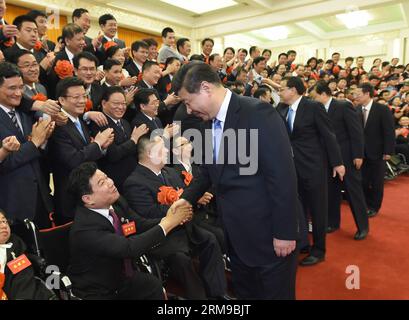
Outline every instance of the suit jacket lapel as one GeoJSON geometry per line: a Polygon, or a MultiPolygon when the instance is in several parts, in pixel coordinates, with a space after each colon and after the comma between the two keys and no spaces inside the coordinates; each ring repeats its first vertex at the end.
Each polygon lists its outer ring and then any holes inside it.
{"type": "Polygon", "coordinates": [[[335,111],[336,107],[335,105],[336,103],[334,99],[333,99],[330,104],[328,111],[328,115],[332,115],[335,111]]]}
{"type": "Polygon", "coordinates": [[[23,112],[18,112],[20,111],[16,110],[16,113],[18,113],[20,117],[22,126],[23,128],[23,132],[24,136],[28,136],[31,133],[32,127],[31,121],[30,121],[28,116],[23,112]]]}
{"type": "MultiPolygon", "coordinates": [[[[70,119],[66,124],[68,131],[72,137],[78,141],[80,141],[83,146],[87,145],[87,143],[86,143],[81,135],[75,125],[70,119]]],[[[86,138],[88,142],[88,144],[90,140],[88,131],[86,130],[84,130],[84,127],[81,122],[85,138],[86,138]]]]}
{"type": "Polygon", "coordinates": [[[302,123],[302,120],[305,108],[304,106],[306,97],[302,97],[302,98],[298,106],[295,117],[293,125],[293,129],[292,132],[291,137],[293,136],[296,130],[300,123],[302,123]]]}

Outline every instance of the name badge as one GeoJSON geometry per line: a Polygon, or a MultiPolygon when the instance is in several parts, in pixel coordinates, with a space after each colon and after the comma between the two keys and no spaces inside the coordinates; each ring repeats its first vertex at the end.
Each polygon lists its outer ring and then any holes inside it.
{"type": "Polygon", "coordinates": [[[123,234],[127,237],[136,233],[136,226],[134,221],[127,223],[122,225],[123,234]]]}
{"type": "Polygon", "coordinates": [[[32,265],[30,261],[25,254],[24,254],[13,260],[8,263],[7,264],[8,267],[14,275],[18,274],[18,273],[32,265]]]}

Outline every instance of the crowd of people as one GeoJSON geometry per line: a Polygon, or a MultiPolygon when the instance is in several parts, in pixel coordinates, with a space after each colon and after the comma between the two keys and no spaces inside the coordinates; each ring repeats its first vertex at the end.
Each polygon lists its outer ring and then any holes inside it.
{"type": "MultiPolygon", "coordinates": [[[[295,50],[280,53],[275,62],[270,49],[226,47],[223,53],[213,53],[214,40],[207,38],[201,41],[202,52],[192,54],[190,39],[178,38],[170,26],[162,30],[162,47],[153,38],[135,40],[129,48],[117,35],[118,22],[112,14],[104,14],[99,18],[100,34],[94,38],[86,36],[91,24],[90,12],[80,7],[72,12],[72,22],[64,26],[57,44],[47,39],[47,14],[32,10],[8,23],[0,16],[0,186],[0,272],[5,278],[0,287],[0,299],[54,299],[53,292],[40,287],[30,266],[16,273],[8,265],[30,248],[29,240],[24,238],[24,220],[29,219],[42,229],[71,222],[69,275],[76,296],[85,299],[165,299],[162,283],[153,275],[141,273],[133,267],[132,260],[144,254],[166,266],[167,274],[182,287],[186,299],[231,299],[227,291],[226,269],[232,269],[235,295],[239,298],[295,299],[295,266],[312,266],[325,260],[326,234],[340,229],[342,189],[346,194],[357,228],[355,240],[364,240],[369,232],[369,219],[381,210],[386,162],[397,152],[409,160],[409,65],[400,65],[398,57],[386,62],[376,58],[371,68],[366,71],[364,57],[347,57],[342,64],[340,53],[334,53],[328,61],[314,57],[300,64],[295,50]],[[260,170],[253,178],[240,178],[247,187],[266,185],[262,192],[243,191],[236,181],[237,168],[226,164],[224,173],[192,162],[193,144],[183,133],[190,129],[212,129],[214,137],[227,126],[234,127],[235,120],[245,127],[255,125],[261,132],[260,170]],[[237,104],[237,119],[232,120],[232,110],[237,104]],[[240,203],[240,209],[232,210],[231,202],[240,203]],[[285,179],[286,183],[276,184],[276,177],[285,179]],[[136,230],[123,227],[136,222],[136,230]],[[297,261],[299,250],[307,256],[297,261]],[[309,225],[313,242],[308,241],[309,225]],[[273,210],[266,197],[278,208],[273,210]],[[21,282],[30,283],[27,291],[21,282]],[[271,143],[272,137],[281,143],[271,143]]],[[[1,16],[5,13],[5,2],[0,0],[1,16]]]]}

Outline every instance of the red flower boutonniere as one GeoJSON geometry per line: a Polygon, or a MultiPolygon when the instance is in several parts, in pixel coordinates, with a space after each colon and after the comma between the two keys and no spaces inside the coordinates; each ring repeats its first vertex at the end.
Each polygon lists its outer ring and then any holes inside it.
{"type": "Polygon", "coordinates": [[[68,77],[72,77],[73,75],[74,70],[73,66],[69,61],[65,60],[59,60],[54,68],[54,70],[60,79],[64,79],[68,77]]]}
{"type": "Polygon", "coordinates": [[[186,186],[189,186],[193,178],[193,175],[190,173],[186,171],[182,171],[182,175],[184,176],[184,182],[186,186]]]}
{"type": "Polygon", "coordinates": [[[42,50],[43,46],[42,42],[38,40],[34,46],[34,50],[37,51],[38,51],[42,50]]]}
{"type": "Polygon", "coordinates": [[[33,96],[32,97],[31,99],[35,101],[47,101],[48,97],[41,93],[39,93],[33,96]]]}
{"type": "Polygon", "coordinates": [[[109,41],[105,43],[104,46],[104,50],[106,51],[110,48],[114,46],[115,46],[119,45],[115,42],[113,41],[109,41]]]}
{"type": "Polygon", "coordinates": [[[172,205],[175,201],[179,200],[180,196],[183,192],[183,189],[176,190],[172,187],[166,186],[161,186],[158,193],[157,198],[158,202],[162,205],[168,205],[168,206],[172,205]]]}
{"type": "Polygon", "coordinates": [[[87,99],[85,108],[85,112],[91,111],[93,107],[93,103],[92,100],[88,99],[87,99]]]}

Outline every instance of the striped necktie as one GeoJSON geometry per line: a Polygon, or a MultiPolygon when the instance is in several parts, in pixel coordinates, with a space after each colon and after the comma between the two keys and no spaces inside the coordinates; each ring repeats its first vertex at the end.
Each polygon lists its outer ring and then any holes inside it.
{"type": "Polygon", "coordinates": [[[21,129],[16,116],[16,112],[13,110],[11,111],[9,111],[8,114],[9,114],[12,121],[14,125],[17,129],[19,133],[23,136],[24,136],[23,131],[22,133],[22,129],[21,129]]]}

